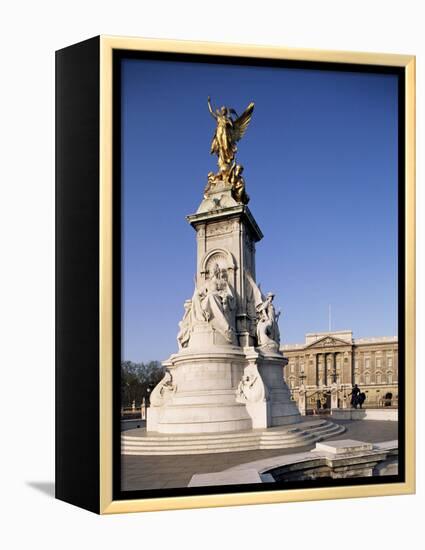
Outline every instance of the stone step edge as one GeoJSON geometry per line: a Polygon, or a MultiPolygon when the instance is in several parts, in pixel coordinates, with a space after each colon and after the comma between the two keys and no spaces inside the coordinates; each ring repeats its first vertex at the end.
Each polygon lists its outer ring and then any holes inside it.
{"type": "MultiPolygon", "coordinates": [[[[241,446],[236,449],[227,447],[217,448],[197,449],[193,449],[188,452],[188,449],[173,449],[168,452],[164,450],[150,450],[145,452],[144,450],[130,451],[123,449],[122,455],[131,456],[166,456],[183,455],[206,454],[211,454],[231,452],[256,451],[292,448],[303,447],[306,441],[300,441],[295,444],[272,447],[266,447],[261,445],[255,446],[241,446]]],[[[309,441],[309,444],[323,439],[323,436],[318,436],[309,441]]]]}
{"type": "MultiPolygon", "coordinates": [[[[271,446],[263,445],[259,444],[255,445],[244,445],[234,448],[227,447],[215,448],[189,449],[186,447],[179,449],[174,448],[168,450],[162,449],[158,450],[152,449],[126,449],[125,446],[122,450],[122,454],[128,456],[165,456],[184,455],[211,454],[231,452],[237,452],[263,450],[274,450],[290,448],[296,448],[305,446],[306,440],[300,440],[291,444],[271,446]]],[[[329,434],[318,434],[308,441],[308,444],[324,440],[333,435],[344,432],[346,428],[343,428],[337,432],[329,434]]]]}
{"type": "Polygon", "coordinates": [[[210,434],[196,434],[188,435],[176,434],[175,437],[171,436],[148,436],[134,437],[122,435],[121,440],[128,444],[134,445],[142,443],[145,444],[156,444],[160,443],[175,444],[189,444],[191,443],[200,444],[204,442],[210,442],[228,440],[235,441],[260,440],[273,442],[274,441],[290,440],[304,438],[310,436],[315,433],[337,429],[337,424],[328,423],[328,424],[300,431],[288,432],[269,434],[263,432],[255,433],[244,432],[243,434],[237,434],[237,437],[228,437],[228,432],[222,435],[218,433],[210,434]]]}
{"type": "MultiPolygon", "coordinates": [[[[300,433],[304,432],[313,428],[318,428],[327,425],[335,425],[334,423],[324,420],[316,420],[318,421],[307,422],[293,425],[289,428],[285,428],[285,426],[273,427],[267,430],[259,428],[247,431],[246,430],[234,432],[229,431],[223,432],[202,433],[184,434],[161,434],[160,432],[156,432],[157,435],[151,435],[143,436],[143,440],[156,439],[160,437],[164,439],[168,438],[173,439],[180,437],[182,440],[196,437],[215,438],[218,434],[220,438],[229,438],[231,439],[252,436],[253,434],[258,435],[265,434],[268,436],[286,434],[295,432],[300,433]]],[[[121,436],[130,439],[140,439],[140,436],[124,435],[133,429],[127,431],[121,436]]]]}
{"type": "Polygon", "coordinates": [[[177,441],[173,442],[153,441],[147,442],[141,439],[133,442],[122,441],[122,449],[131,450],[140,450],[138,449],[152,450],[159,447],[163,450],[204,449],[208,448],[235,447],[250,445],[259,446],[262,448],[284,448],[281,446],[290,446],[295,443],[308,443],[318,437],[336,435],[346,430],[342,427],[336,428],[332,425],[331,427],[310,433],[297,437],[272,440],[261,440],[261,438],[252,438],[248,440],[234,441],[223,441],[218,439],[207,442],[203,441],[192,441],[183,445],[177,441]]]}
{"type": "Polygon", "coordinates": [[[335,430],[327,429],[321,429],[323,430],[302,434],[298,434],[293,436],[277,438],[263,438],[259,436],[248,438],[241,438],[237,440],[223,440],[219,438],[211,439],[188,439],[184,441],[178,440],[175,441],[171,440],[164,440],[160,439],[154,440],[146,440],[142,438],[133,441],[126,439],[122,439],[122,443],[129,446],[149,446],[161,444],[171,446],[187,445],[188,446],[192,445],[223,444],[234,444],[236,445],[251,442],[255,442],[260,441],[264,443],[288,442],[302,440],[311,438],[316,433],[327,433],[335,430]]]}

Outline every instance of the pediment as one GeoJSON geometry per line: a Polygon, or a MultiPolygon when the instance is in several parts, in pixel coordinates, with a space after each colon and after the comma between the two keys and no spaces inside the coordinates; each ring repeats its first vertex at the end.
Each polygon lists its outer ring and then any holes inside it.
{"type": "Polygon", "coordinates": [[[314,342],[308,345],[305,349],[319,347],[328,348],[326,347],[344,346],[351,345],[351,343],[333,336],[325,336],[321,338],[320,338],[314,342]]]}

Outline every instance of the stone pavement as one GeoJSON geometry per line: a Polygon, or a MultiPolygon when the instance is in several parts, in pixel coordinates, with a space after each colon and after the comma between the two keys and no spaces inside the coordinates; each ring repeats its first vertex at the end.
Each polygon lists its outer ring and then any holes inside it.
{"type": "MultiPolygon", "coordinates": [[[[282,449],[249,451],[200,455],[158,456],[122,456],[122,489],[126,491],[137,490],[186,487],[194,474],[213,472],[218,472],[245,463],[270,457],[308,451],[313,448],[315,444],[291,449],[282,449]]],[[[398,438],[398,423],[389,421],[340,421],[334,423],[346,426],[346,432],[330,438],[326,441],[334,439],[352,439],[369,442],[379,442],[393,440],[398,438]]]]}

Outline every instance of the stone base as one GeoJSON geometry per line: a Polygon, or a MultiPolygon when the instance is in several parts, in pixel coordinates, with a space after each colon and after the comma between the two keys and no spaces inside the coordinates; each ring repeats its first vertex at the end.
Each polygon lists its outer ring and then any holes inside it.
{"type": "Polygon", "coordinates": [[[199,334],[199,348],[192,346],[172,356],[165,364],[168,372],[151,394],[151,403],[147,415],[147,431],[167,434],[183,434],[233,432],[293,424],[301,421],[301,416],[284,381],[283,374],[285,360],[280,353],[263,353],[253,348],[242,348],[230,345],[219,345],[211,343],[210,352],[205,352],[205,338],[215,338],[212,334],[199,334]]]}
{"type": "Polygon", "coordinates": [[[245,356],[239,347],[214,345],[214,353],[197,352],[193,347],[190,352],[185,350],[173,356],[164,364],[170,373],[171,382],[165,385],[161,382],[153,391],[147,417],[147,431],[174,434],[228,432],[252,429],[252,420],[243,404],[236,402],[235,388],[243,372],[245,356]]]}

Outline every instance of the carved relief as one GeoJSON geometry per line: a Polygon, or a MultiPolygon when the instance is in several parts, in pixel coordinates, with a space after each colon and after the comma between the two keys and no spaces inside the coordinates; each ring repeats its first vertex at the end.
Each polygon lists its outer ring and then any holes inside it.
{"type": "Polygon", "coordinates": [[[236,269],[235,261],[231,253],[227,250],[223,248],[218,248],[207,251],[203,258],[200,266],[200,270],[201,274],[205,274],[208,269],[212,274],[211,268],[215,266],[215,264],[219,264],[221,269],[236,269]]]}
{"type": "Polygon", "coordinates": [[[216,270],[216,265],[221,271],[225,270],[227,273],[228,265],[228,259],[224,252],[217,252],[210,256],[205,264],[205,278],[207,279],[211,278],[214,274],[214,270],[216,270]]]}
{"type": "Polygon", "coordinates": [[[265,393],[266,392],[264,384],[258,372],[256,365],[249,365],[244,369],[244,373],[238,385],[236,392],[236,401],[241,403],[252,402],[258,402],[264,400],[266,396],[265,393]]]}
{"type": "MultiPolygon", "coordinates": [[[[229,344],[238,345],[235,329],[236,297],[232,286],[228,280],[227,268],[221,268],[217,261],[208,273],[205,283],[198,287],[195,283],[195,289],[191,300],[185,301],[185,311],[182,319],[179,324],[179,331],[177,338],[180,349],[189,347],[191,338],[195,327],[207,324],[212,330],[221,334],[229,344]]],[[[219,254],[209,257],[211,261],[219,256],[219,254]]]]}
{"type": "Polygon", "coordinates": [[[166,402],[170,400],[176,391],[177,387],[173,382],[173,378],[171,372],[167,369],[163,378],[157,385],[152,392],[150,398],[150,402],[151,406],[156,407],[163,406],[166,402]]]}
{"type": "Polygon", "coordinates": [[[323,340],[315,342],[314,345],[315,346],[327,347],[334,346],[340,346],[344,343],[331,337],[327,337],[323,339],[323,340]]]}
{"type": "Polygon", "coordinates": [[[229,220],[221,222],[207,225],[206,228],[206,232],[207,236],[212,236],[220,234],[225,234],[231,232],[233,228],[233,223],[229,220]]]}

